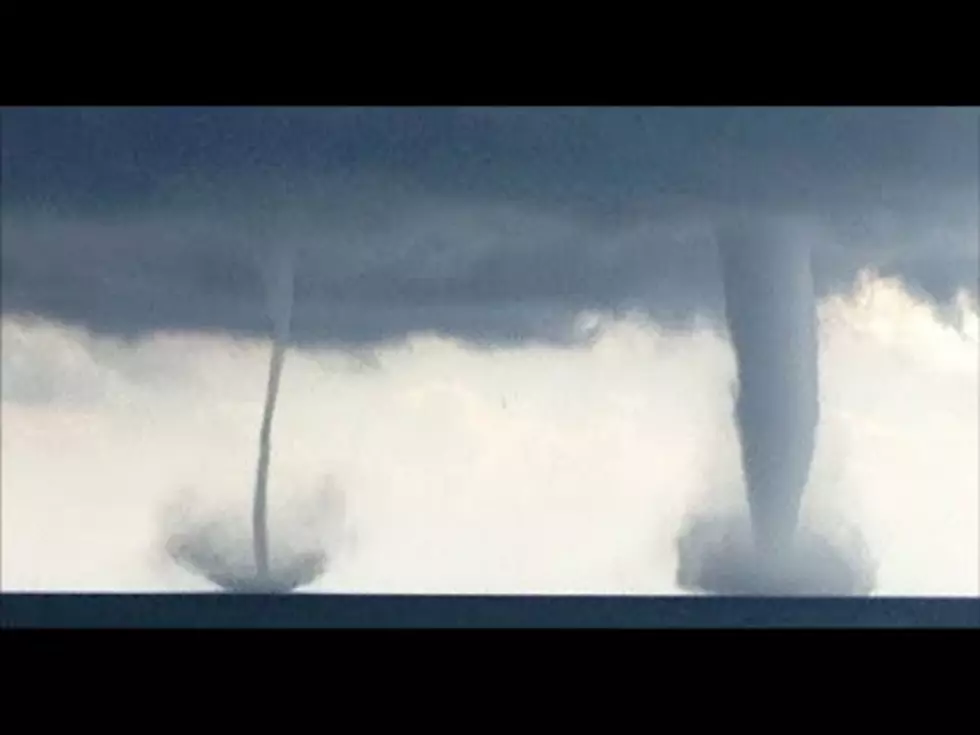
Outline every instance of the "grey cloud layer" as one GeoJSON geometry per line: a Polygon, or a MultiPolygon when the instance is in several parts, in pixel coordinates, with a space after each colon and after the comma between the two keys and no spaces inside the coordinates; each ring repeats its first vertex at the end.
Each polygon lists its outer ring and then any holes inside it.
{"type": "Polygon", "coordinates": [[[480,341],[570,338],[571,318],[583,309],[642,308],[668,319],[719,309],[722,294],[708,227],[729,210],[809,217],[820,235],[815,274],[825,290],[848,279],[863,265],[879,265],[946,299],[958,286],[976,289],[977,119],[976,110],[504,109],[228,109],[3,110],[3,312],[40,314],[128,335],[166,327],[265,332],[262,268],[269,248],[287,244],[299,250],[296,321],[297,339],[353,343],[395,338],[415,330],[437,330],[480,341]]]}

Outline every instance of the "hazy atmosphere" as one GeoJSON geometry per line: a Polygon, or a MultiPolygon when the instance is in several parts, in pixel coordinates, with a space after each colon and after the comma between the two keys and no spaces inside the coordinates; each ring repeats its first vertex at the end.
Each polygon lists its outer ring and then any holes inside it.
{"type": "Polygon", "coordinates": [[[805,521],[840,534],[859,534],[875,567],[874,595],[980,595],[980,314],[978,306],[978,109],[385,108],[2,109],[2,422],[0,587],[5,590],[181,591],[213,587],[167,555],[174,532],[216,523],[228,544],[250,543],[253,495],[274,328],[286,352],[272,427],[268,487],[270,547],[323,551],[330,563],[307,591],[678,594],[678,540],[694,516],[747,514],[744,452],[797,458],[769,472],[775,484],[800,486],[805,521]],[[734,218],[775,233],[807,263],[788,303],[771,284],[799,278],[767,255],[726,271],[724,225],[734,218]],[[752,333],[736,356],[730,329],[735,293],[743,286],[752,333]],[[285,308],[274,265],[286,253],[295,275],[285,308]],[[753,420],[789,449],[753,449],[753,420]],[[751,384],[745,365],[769,350],[769,376],[751,384]],[[803,331],[812,301],[813,340],[803,331]],[[752,296],[771,292],[766,310],[752,296]],[[756,339],[782,330],[783,342],[756,339]]]}

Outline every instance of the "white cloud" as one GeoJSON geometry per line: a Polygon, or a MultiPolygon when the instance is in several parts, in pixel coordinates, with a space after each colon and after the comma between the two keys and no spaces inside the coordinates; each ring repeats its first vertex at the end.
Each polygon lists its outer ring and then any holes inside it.
{"type": "MultiPolygon", "coordinates": [[[[668,332],[636,315],[615,321],[591,314],[581,324],[595,339],[574,349],[535,347],[481,351],[427,335],[380,351],[375,369],[333,351],[295,350],[287,359],[274,434],[270,493],[283,502],[311,495],[329,476],[346,497],[348,529],[334,567],[318,588],[349,591],[674,593],[675,537],[685,515],[698,505],[738,502],[736,437],[730,418],[733,359],[723,335],[708,323],[688,332],[668,332]]],[[[201,505],[233,509],[246,529],[268,350],[264,343],[174,334],[132,344],[97,338],[58,325],[3,318],[2,585],[5,590],[172,590],[205,588],[203,583],[167,564],[159,540],[161,513],[184,489],[201,505]]],[[[978,504],[978,315],[976,304],[961,303],[959,327],[952,327],[893,282],[868,276],[851,294],[822,304],[823,420],[808,503],[814,508],[859,521],[880,564],[879,591],[884,594],[980,594],[980,508],[978,504]]]]}

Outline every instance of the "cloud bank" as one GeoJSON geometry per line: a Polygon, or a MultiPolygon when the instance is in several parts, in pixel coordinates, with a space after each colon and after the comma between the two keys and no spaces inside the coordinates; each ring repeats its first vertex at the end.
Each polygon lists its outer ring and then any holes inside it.
{"type": "MultiPolygon", "coordinates": [[[[743,499],[731,410],[734,367],[724,323],[723,273],[714,244],[720,224],[732,218],[788,222],[810,248],[821,317],[820,420],[804,512],[858,523],[880,568],[880,590],[971,589],[976,576],[976,302],[978,294],[978,110],[974,108],[742,108],[56,109],[2,108],[2,279],[5,520],[18,585],[191,585],[162,558],[146,561],[161,511],[186,492],[218,514],[246,501],[266,335],[264,263],[283,248],[295,253],[298,275],[292,325],[298,363],[287,366],[271,493],[294,549],[329,539],[347,550],[325,584],[362,589],[650,591],[673,589],[677,535],[692,508],[738,513],[743,499]],[[324,509],[323,487],[349,502],[350,524],[324,509]]],[[[809,457],[809,433],[795,442],[809,457]]]]}
{"type": "Polygon", "coordinates": [[[3,114],[3,313],[39,316],[127,338],[175,328],[256,336],[265,332],[260,265],[269,248],[295,247],[302,274],[297,284],[295,339],[310,345],[349,345],[397,341],[419,330],[491,345],[570,341],[581,310],[644,311],[661,323],[684,324],[722,307],[720,276],[711,244],[711,229],[728,214],[793,218],[811,230],[818,292],[838,293],[865,267],[896,275],[941,303],[978,286],[977,108],[853,108],[377,109],[4,109],[3,114]]]}
{"type": "MultiPolygon", "coordinates": [[[[271,467],[272,522],[294,529],[293,547],[330,542],[334,564],[312,591],[676,594],[676,538],[693,507],[729,512],[743,504],[733,412],[734,358],[720,321],[704,319],[683,330],[666,328],[644,314],[582,313],[576,321],[576,344],[477,347],[425,332],[376,350],[369,359],[325,347],[304,347],[289,355],[277,411],[277,448],[271,467]],[[325,486],[343,494],[345,513],[307,513],[324,499],[325,486]]],[[[161,512],[186,495],[202,513],[240,509],[241,528],[248,529],[255,447],[269,347],[265,341],[172,331],[129,342],[42,320],[4,316],[2,326],[2,585],[4,590],[192,590],[207,586],[166,559],[161,540],[161,512]]],[[[980,335],[977,303],[964,295],[943,316],[897,281],[867,274],[845,292],[820,301],[822,417],[805,512],[832,525],[836,519],[859,525],[878,568],[876,595],[980,595],[980,471],[976,454],[980,335]]]]}

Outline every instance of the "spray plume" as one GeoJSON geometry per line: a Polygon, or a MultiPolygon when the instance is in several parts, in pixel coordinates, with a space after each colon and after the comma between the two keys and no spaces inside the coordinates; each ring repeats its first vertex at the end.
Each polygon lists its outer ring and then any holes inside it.
{"type": "MultiPolygon", "coordinates": [[[[294,296],[293,254],[282,250],[277,256],[270,274],[267,305],[273,328],[273,342],[264,407],[259,437],[259,450],[252,506],[252,568],[243,562],[240,547],[227,531],[221,521],[187,525],[182,533],[171,534],[167,544],[168,553],[178,563],[204,576],[226,591],[241,592],[284,593],[312,582],[326,570],[326,552],[318,548],[291,552],[274,567],[270,558],[268,511],[268,482],[271,453],[271,434],[282,371],[289,339],[294,296]]],[[[312,511],[333,510],[332,503],[319,503],[312,511]]]]}
{"type": "Polygon", "coordinates": [[[801,526],[800,509],[813,458],[819,411],[817,312],[808,243],[788,228],[755,222],[735,222],[717,232],[728,327],[736,355],[738,388],[735,411],[749,515],[748,523],[740,519],[698,518],[686,529],[679,544],[680,560],[678,575],[681,585],[728,593],[851,594],[870,591],[870,571],[860,543],[852,544],[847,557],[819,532],[801,526]]]}

